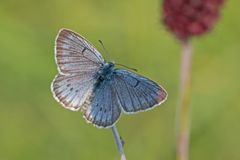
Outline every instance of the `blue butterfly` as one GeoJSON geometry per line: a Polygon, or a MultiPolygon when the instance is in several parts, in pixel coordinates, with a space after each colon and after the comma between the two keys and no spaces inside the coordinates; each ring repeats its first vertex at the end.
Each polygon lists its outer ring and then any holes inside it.
{"type": "Polygon", "coordinates": [[[58,34],[55,43],[55,59],[59,72],[54,79],[51,85],[52,92],[55,99],[66,108],[74,111],[81,110],[86,120],[96,126],[102,128],[102,127],[106,128],[111,127],[116,123],[120,116],[121,112],[123,112],[127,114],[134,113],[151,109],[163,103],[167,98],[167,93],[163,87],[149,79],[124,69],[118,69],[114,68],[114,63],[110,62],[105,62],[103,58],[96,48],[83,37],[80,35],[68,29],[61,29],[58,34]]]}

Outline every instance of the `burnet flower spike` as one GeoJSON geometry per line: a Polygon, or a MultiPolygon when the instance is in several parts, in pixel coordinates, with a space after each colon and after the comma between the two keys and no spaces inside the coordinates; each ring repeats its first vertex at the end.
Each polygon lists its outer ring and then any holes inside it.
{"type": "Polygon", "coordinates": [[[217,21],[219,17],[219,13],[223,4],[223,0],[163,0],[162,8],[162,23],[166,26],[167,30],[175,36],[181,42],[182,46],[181,66],[180,73],[180,85],[179,104],[177,108],[177,114],[176,125],[177,129],[176,156],[176,160],[188,160],[189,141],[189,137],[190,111],[191,110],[189,105],[190,99],[191,74],[192,49],[190,42],[191,37],[197,37],[203,34],[212,29],[214,25],[217,21]]]}

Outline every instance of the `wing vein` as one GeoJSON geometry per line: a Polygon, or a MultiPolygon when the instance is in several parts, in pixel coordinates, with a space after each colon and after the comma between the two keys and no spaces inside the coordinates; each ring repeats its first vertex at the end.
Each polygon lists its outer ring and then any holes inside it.
{"type": "Polygon", "coordinates": [[[119,77],[123,82],[125,85],[128,93],[130,97],[130,101],[134,110],[136,109],[134,106],[131,94],[128,87],[129,84],[126,83],[125,80],[120,77],[119,77]]]}

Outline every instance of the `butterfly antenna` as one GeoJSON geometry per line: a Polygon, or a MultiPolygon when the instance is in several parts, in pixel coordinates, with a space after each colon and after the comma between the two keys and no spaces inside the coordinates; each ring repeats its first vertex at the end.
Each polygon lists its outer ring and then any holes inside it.
{"type": "Polygon", "coordinates": [[[127,68],[136,72],[139,71],[137,69],[129,67],[125,65],[117,63],[114,64],[127,68]]]}
{"type": "MultiPolygon", "coordinates": [[[[109,54],[102,41],[100,40],[98,40],[100,44],[101,44],[103,48],[106,53],[108,60],[109,58],[109,54]]],[[[114,64],[127,68],[136,72],[137,72],[137,69],[129,67],[125,65],[117,63],[114,64]]]]}
{"type": "Polygon", "coordinates": [[[98,40],[99,42],[102,46],[107,56],[107,59],[109,59],[109,54],[102,41],[100,40],[98,40]]]}

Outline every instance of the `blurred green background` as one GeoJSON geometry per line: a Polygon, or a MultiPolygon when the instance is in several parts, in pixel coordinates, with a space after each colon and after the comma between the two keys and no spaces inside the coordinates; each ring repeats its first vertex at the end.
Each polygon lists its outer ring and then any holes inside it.
{"type": "MultiPolygon", "coordinates": [[[[0,160],[70,160],[119,159],[111,131],[104,129],[98,129],[86,123],[79,112],[74,112],[64,109],[54,100],[50,91],[50,84],[57,71],[55,63],[53,50],[55,37],[59,29],[65,27],[73,30],[88,38],[106,58],[106,55],[97,40],[102,40],[109,52],[112,60],[138,69],[139,73],[147,76],[163,85],[169,93],[168,101],[161,106],[151,111],[130,116],[122,115],[117,125],[120,132],[125,141],[125,150],[128,160],[175,160],[175,111],[178,98],[179,71],[180,61],[180,44],[165,29],[160,23],[160,1],[135,0],[131,1],[123,0],[119,1],[103,0],[45,0],[39,1],[35,0],[1,0],[0,5],[0,111],[0,160]]],[[[238,17],[240,2],[235,0],[225,3],[220,21],[210,33],[198,39],[193,40],[194,51],[192,98],[191,97],[192,113],[190,155],[190,160],[240,160],[240,73],[240,41],[240,22],[238,17]]]]}

